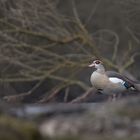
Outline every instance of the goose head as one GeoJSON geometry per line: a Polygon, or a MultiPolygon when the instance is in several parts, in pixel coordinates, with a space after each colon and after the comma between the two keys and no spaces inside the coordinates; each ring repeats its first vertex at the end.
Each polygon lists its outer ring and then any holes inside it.
{"type": "Polygon", "coordinates": [[[102,61],[98,60],[95,60],[88,66],[91,67],[95,68],[97,72],[101,73],[105,73],[105,69],[103,65],[102,61]]]}
{"type": "Polygon", "coordinates": [[[103,68],[102,61],[98,60],[94,60],[89,66],[90,67],[97,68],[95,69],[100,69],[102,66],[103,68]]]}

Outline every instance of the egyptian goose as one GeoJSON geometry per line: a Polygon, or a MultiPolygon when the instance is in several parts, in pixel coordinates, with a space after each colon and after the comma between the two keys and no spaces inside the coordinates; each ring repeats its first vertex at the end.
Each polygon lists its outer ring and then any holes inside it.
{"type": "Polygon", "coordinates": [[[135,81],[133,81],[122,75],[116,72],[110,71],[105,71],[105,69],[103,65],[102,61],[98,60],[94,60],[96,61],[92,61],[94,62],[88,66],[91,67],[93,67],[97,70],[93,72],[90,79],[92,86],[100,92],[104,94],[107,94],[113,96],[111,97],[115,97],[118,94],[123,92],[129,89],[131,89],[135,90],[140,91],[140,83],[135,81]]]}

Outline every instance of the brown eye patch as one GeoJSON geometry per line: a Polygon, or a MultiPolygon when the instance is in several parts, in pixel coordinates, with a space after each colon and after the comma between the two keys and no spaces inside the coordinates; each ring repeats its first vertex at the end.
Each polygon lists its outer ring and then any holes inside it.
{"type": "Polygon", "coordinates": [[[97,61],[96,59],[95,64],[100,64],[101,63],[98,59],[97,61]]]}

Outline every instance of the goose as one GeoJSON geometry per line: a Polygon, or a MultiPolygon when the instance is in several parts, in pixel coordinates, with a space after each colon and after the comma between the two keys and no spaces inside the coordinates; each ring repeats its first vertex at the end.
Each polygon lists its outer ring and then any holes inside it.
{"type": "Polygon", "coordinates": [[[103,62],[99,60],[95,60],[88,66],[93,68],[97,69],[91,74],[90,81],[93,87],[100,92],[104,94],[111,95],[112,97],[112,98],[116,99],[116,95],[117,97],[119,94],[124,92],[125,91],[130,90],[128,89],[140,91],[140,82],[138,81],[134,81],[121,74],[114,71],[105,71],[105,67],[103,66],[103,62]]]}

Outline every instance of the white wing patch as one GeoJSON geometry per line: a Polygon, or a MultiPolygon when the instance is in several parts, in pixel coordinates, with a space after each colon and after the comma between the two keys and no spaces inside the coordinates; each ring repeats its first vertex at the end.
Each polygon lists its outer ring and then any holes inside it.
{"type": "Polygon", "coordinates": [[[121,79],[114,77],[110,77],[109,80],[114,83],[120,83],[124,84],[126,82],[121,79]]]}

